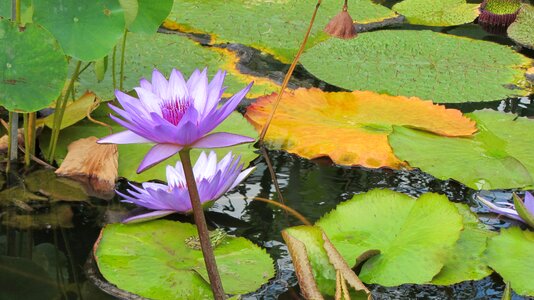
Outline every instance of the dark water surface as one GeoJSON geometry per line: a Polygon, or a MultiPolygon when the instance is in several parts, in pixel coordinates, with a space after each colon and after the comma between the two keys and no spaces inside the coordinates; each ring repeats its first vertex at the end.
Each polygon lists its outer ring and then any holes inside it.
{"type": "MultiPolygon", "coordinates": [[[[120,203],[118,197],[108,201],[94,198],[89,202],[64,202],[31,206],[35,212],[28,212],[28,208],[22,204],[10,208],[0,206],[0,300],[23,299],[115,299],[100,291],[87,280],[84,274],[84,265],[102,226],[107,223],[119,220],[133,207],[120,203]],[[45,221],[38,218],[13,218],[14,215],[33,215],[49,215],[45,221]]],[[[380,169],[351,168],[335,166],[327,159],[311,161],[280,151],[270,151],[270,155],[286,204],[295,209],[313,222],[342,202],[357,194],[376,188],[386,188],[416,196],[426,192],[435,192],[447,195],[451,201],[467,203],[478,213],[483,222],[497,229],[511,224],[490,214],[473,200],[474,191],[453,180],[443,181],[417,170],[409,172],[380,169]]],[[[265,162],[260,156],[253,164],[257,167],[256,171],[241,185],[218,200],[207,214],[208,221],[212,227],[221,227],[233,235],[245,237],[266,248],[276,261],[278,275],[256,293],[245,295],[244,299],[299,299],[299,293],[296,279],[286,247],[279,232],[284,228],[300,224],[297,220],[287,215],[280,209],[251,199],[258,197],[278,199],[265,162]]],[[[499,276],[493,275],[479,281],[462,283],[445,287],[425,285],[405,285],[391,288],[371,286],[375,299],[500,299],[505,286],[499,276]]],[[[256,51],[235,45],[225,45],[247,54],[240,68],[264,76],[280,80],[287,67],[256,51]]],[[[492,102],[446,105],[467,112],[485,108],[515,113],[522,116],[534,116],[534,96],[492,102]]],[[[512,44],[506,38],[485,33],[471,24],[454,28],[432,28],[436,30],[490,40],[505,44],[512,44]]],[[[337,89],[318,80],[300,68],[295,76],[294,85],[319,86],[328,90],[337,89]]],[[[9,174],[2,177],[4,190],[24,180],[21,174],[9,174]]],[[[511,198],[511,191],[492,191],[484,194],[506,201],[511,198]]],[[[124,190],[127,181],[123,180],[117,185],[124,190]]],[[[401,28],[422,29],[418,27],[405,25],[401,28]]],[[[170,219],[191,220],[171,215],[170,219]]],[[[533,52],[521,51],[527,55],[534,57],[533,52]]],[[[7,200],[0,197],[0,205],[7,200]]],[[[515,295],[512,299],[526,299],[515,295]]]]}

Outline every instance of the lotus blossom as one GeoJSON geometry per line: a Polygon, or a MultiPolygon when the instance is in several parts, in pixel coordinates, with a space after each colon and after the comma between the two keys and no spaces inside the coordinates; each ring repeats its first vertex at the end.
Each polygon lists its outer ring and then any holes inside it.
{"type": "Polygon", "coordinates": [[[532,222],[534,219],[534,196],[530,193],[526,191],[524,200],[522,201],[514,195],[516,205],[506,202],[500,202],[492,203],[479,196],[478,199],[491,211],[522,222],[530,226],[534,226],[532,222]],[[525,213],[518,212],[517,205],[521,207],[521,211],[525,213]]]}
{"type": "Polygon", "coordinates": [[[146,155],[137,170],[139,173],[186,148],[212,148],[225,147],[255,141],[249,137],[223,132],[209,133],[231,114],[250,89],[253,83],[232,96],[228,101],[219,107],[218,106],[225,88],[222,86],[226,72],[219,70],[208,84],[207,69],[201,71],[195,70],[186,82],[179,70],[173,69],[168,81],[156,68],[152,75],[152,82],[142,79],[139,87],[134,88],[139,98],[135,98],[117,90],[115,94],[123,109],[110,104],[110,108],[118,114],[122,119],[113,115],[109,116],[127,130],[100,139],[98,143],[126,144],[137,143],[156,143],[146,155]]]}
{"type": "MultiPolygon", "coordinates": [[[[192,206],[181,161],[178,161],[175,167],[167,166],[166,173],[168,185],[151,182],[143,182],[141,188],[131,184],[132,189],[127,189],[129,195],[117,192],[123,198],[122,202],[132,203],[153,211],[151,212],[128,218],[123,221],[124,223],[139,222],[159,218],[174,213],[180,213],[187,214],[192,211],[192,206]]],[[[233,155],[230,151],[221,161],[217,162],[217,156],[213,151],[207,156],[203,151],[200,155],[193,169],[201,203],[205,203],[211,201],[216,200],[228,191],[232,189],[248,176],[255,168],[249,168],[242,171],[243,164],[240,164],[240,158],[233,155]]]]}

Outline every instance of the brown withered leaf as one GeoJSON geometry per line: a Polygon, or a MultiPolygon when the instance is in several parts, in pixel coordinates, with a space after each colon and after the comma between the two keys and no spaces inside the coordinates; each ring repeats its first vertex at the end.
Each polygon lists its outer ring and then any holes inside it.
{"type": "Polygon", "coordinates": [[[60,167],[56,172],[57,175],[70,177],[85,183],[90,188],[89,193],[102,198],[109,198],[113,196],[114,192],[115,183],[118,176],[118,149],[116,145],[112,144],[96,144],[97,138],[93,136],[92,137],[84,138],[71,143],[68,147],[68,153],[60,167]]]}
{"type": "MultiPolygon", "coordinates": [[[[7,152],[8,148],[8,143],[9,139],[7,134],[0,137],[0,152],[7,152]]],[[[18,144],[22,146],[24,145],[24,129],[19,127],[17,136],[18,142],[18,144]]]]}

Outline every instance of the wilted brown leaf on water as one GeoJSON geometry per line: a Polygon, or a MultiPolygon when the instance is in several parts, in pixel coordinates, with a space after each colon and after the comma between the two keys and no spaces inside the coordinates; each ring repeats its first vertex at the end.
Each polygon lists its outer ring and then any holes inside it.
{"type": "MultiPolygon", "coordinates": [[[[0,137],[0,152],[7,152],[8,148],[8,136],[7,134],[0,137]]],[[[19,127],[17,136],[18,142],[18,144],[22,146],[24,145],[24,129],[19,127]]]]}
{"type": "Polygon", "coordinates": [[[108,198],[113,195],[116,180],[118,176],[118,149],[116,145],[112,144],[97,144],[98,137],[89,137],[75,141],[68,146],[68,153],[59,169],[55,170],[57,175],[70,177],[86,183],[95,193],[95,195],[104,198],[108,198]]]}

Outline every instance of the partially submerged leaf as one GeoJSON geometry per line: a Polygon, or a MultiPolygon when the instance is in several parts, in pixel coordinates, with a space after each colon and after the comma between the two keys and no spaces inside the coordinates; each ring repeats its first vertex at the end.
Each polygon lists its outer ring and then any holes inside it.
{"type": "Polygon", "coordinates": [[[483,189],[534,188],[534,152],[532,148],[534,141],[534,121],[509,114],[487,110],[470,113],[468,116],[476,121],[479,131],[473,138],[447,138],[411,129],[396,126],[389,136],[389,142],[399,158],[406,161],[413,167],[418,167],[436,177],[445,180],[452,178],[474,189],[483,189]]]}
{"type": "Polygon", "coordinates": [[[19,201],[25,203],[33,201],[47,201],[47,198],[42,196],[36,195],[29,191],[23,186],[14,186],[1,191],[0,194],[0,205],[7,205],[15,203],[19,201]]]}
{"type": "MultiPolygon", "coordinates": [[[[110,224],[105,227],[95,245],[94,255],[100,271],[107,280],[120,288],[147,298],[164,299],[207,299],[213,297],[205,268],[202,252],[188,247],[185,241],[188,237],[197,235],[195,225],[164,220],[158,220],[135,224],[110,224]],[[143,276],[141,281],[139,275],[142,271],[143,276]]],[[[219,245],[215,247],[214,251],[225,292],[232,294],[242,294],[254,291],[271,278],[274,274],[273,261],[265,251],[244,238],[227,237],[219,245]]]]}
{"type": "Polygon", "coordinates": [[[515,22],[511,24],[507,31],[509,37],[517,43],[527,48],[534,49],[534,6],[524,3],[517,17],[515,22]]]}
{"type": "Polygon", "coordinates": [[[466,3],[466,0],[442,0],[438,1],[432,0],[405,0],[394,5],[392,9],[405,16],[410,24],[416,24],[434,26],[448,26],[459,25],[472,22],[479,15],[478,4],[466,3]]]}
{"type": "MultiPolygon", "coordinates": [[[[310,159],[328,155],[336,164],[349,165],[359,165],[372,168],[383,167],[399,168],[405,164],[394,155],[387,141],[387,137],[394,124],[418,128],[446,136],[468,136],[476,131],[474,122],[462,116],[460,111],[433,104],[429,101],[424,101],[417,98],[397,97],[362,91],[327,93],[315,88],[310,90],[302,89],[284,93],[266,136],[267,141],[273,146],[310,159]]],[[[258,130],[262,129],[271,111],[276,94],[272,94],[261,98],[248,107],[246,117],[258,130]]]]}
{"type": "Polygon", "coordinates": [[[70,177],[86,183],[95,193],[103,198],[108,198],[114,194],[115,183],[118,176],[118,150],[117,145],[111,144],[97,144],[98,137],[89,137],[75,141],[68,146],[68,152],[60,167],[54,172],[60,176],[70,177]]]}
{"type": "Polygon", "coordinates": [[[61,204],[59,205],[55,205],[48,211],[44,213],[24,214],[19,214],[12,212],[8,212],[1,216],[2,224],[8,226],[20,229],[41,229],[70,228],[74,227],[72,222],[73,214],[71,207],[65,204],[61,204]]]}
{"type": "Polygon", "coordinates": [[[56,201],[84,201],[88,200],[88,196],[81,184],[73,180],[66,178],[60,178],[55,175],[54,171],[45,169],[33,172],[25,177],[25,183],[29,190],[33,192],[38,192],[47,196],[56,201]]]}

